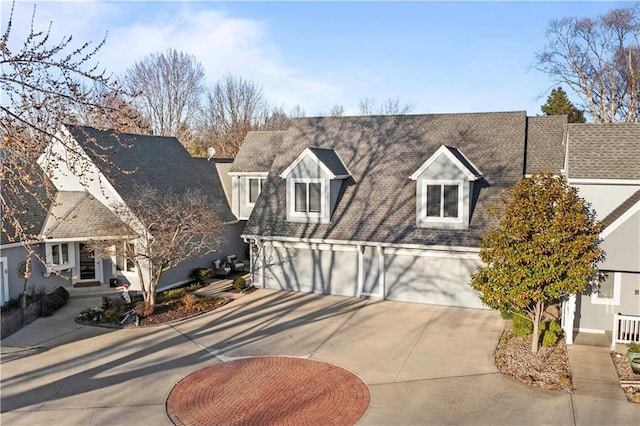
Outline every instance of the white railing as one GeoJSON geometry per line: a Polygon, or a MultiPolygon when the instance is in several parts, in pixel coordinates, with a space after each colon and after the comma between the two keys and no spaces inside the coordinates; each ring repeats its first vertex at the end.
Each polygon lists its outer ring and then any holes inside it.
{"type": "Polygon", "coordinates": [[[619,314],[615,314],[614,317],[611,350],[615,350],[616,343],[621,343],[640,342],[640,316],[625,315],[619,314]]]}

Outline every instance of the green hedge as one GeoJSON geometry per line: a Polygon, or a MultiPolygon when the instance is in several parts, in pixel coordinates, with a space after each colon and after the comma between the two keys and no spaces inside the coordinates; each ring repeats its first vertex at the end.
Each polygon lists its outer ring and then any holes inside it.
{"type": "Polygon", "coordinates": [[[69,298],[69,294],[67,290],[63,287],[58,287],[51,293],[45,294],[42,300],[42,305],[41,316],[51,316],[56,310],[65,305],[69,298]]]}

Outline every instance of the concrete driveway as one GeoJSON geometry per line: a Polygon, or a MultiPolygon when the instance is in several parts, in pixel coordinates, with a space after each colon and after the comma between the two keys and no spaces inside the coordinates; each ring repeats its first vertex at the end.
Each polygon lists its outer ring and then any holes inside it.
{"type": "Polygon", "coordinates": [[[493,351],[504,323],[496,312],[266,290],[259,290],[208,314],[168,326],[117,331],[77,325],[72,320],[81,307],[66,307],[49,318],[42,318],[14,335],[2,340],[2,373],[1,423],[16,425],[53,424],[76,425],[156,425],[171,424],[165,410],[165,403],[172,388],[183,377],[206,366],[247,356],[280,355],[307,357],[335,364],[356,374],[366,382],[371,392],[371,403],[360,425],[475,424],[640,424],[640,407],[620,398],[606,398],[585,394],[569,394],[531,388],[501,375],[493,364],[493,351]]]}

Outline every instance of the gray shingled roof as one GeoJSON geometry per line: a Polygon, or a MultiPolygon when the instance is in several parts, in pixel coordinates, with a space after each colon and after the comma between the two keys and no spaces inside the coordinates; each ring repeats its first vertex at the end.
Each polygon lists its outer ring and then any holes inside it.
{"type": "Polygon", "coordinates": [[[640,179],[640,123],[618,123],[614,124],[568,124],[569,159],[568,176],[571,179],[629,179],[636,180],[640,179]]]}
{"type": "Polygon", "coordinates": [[[640,190],[638,190],[604,218],[601,222],[602,226],[602,231],[608,227],[633,206],[640,201],[640,190]]]}
{"type": "Polygon", "coordinates": [[[189,189],[199,189],[208,196],[212,208],[219,213],[222,221],[234,221],[235,217],[231,211],[215,167],[216,160],[209,161],[203,158],[194,158],[184,148],[176,138],[102,131],[89,127],[66,125],[70,132],[96,164],[126,202],[135,185],[147,185],[180,194],[189,189]]]}
{"type": "Polygon", "coordinates": [[[316,157],[320,161],[336,176],[348,176],[349,172],[335,150],[331,149],[312,147],[308,148],[316,157]]]}
{"type": "Polygon", "coordinates": [[[230,173],[247,172],[264,172],[269,170],[279,149],[283,137],[287,131],[254,131],[248,133],[242,145],[242,147],[235,159],[229,171],[230,173]]]}
{"type": "Polygon", "coordinates": [[[44,227],[43,236],[48,239],[63,238],[93,238],[135,235],[133,231],[105,206],[87,192],[79,191],[61,191],[57,194],[44,227]]]}
{"type": "MultiPolygon", "coordinates": [[[[34,165],[32,170],[28,171],[32,180],[30,183],[20,182],[16,185],[7,185],[3,182],[1,190],[5,202],[11,207],[11,211],[15,211],[19,222],[23,230],[23,235],[16,235],[16,230],[10,220],[6,220],[3,210],[2,223],[2,229],[0,243],[3,245],[21,242],[18,240],[24,235],[28,240],[35,239],[40,235],[47,217],[51,197],[55,196],[55,188],[49,179],[45,176],[41,168],[36,165],[34,165]]],[[[11,167],[8,164],[4,167],[11,167]]]]}
{"type": "Polygon", "coordinates": [[[533,174],[537,172],[548,171],[558,175],[564,167],[565,149],[564,141],[567,123],[567,116],[563,115],[561,116],[546,116],[528,117],[528,136],[527,145],[526,174],[533,174]]]}
{"type": "Polygon", "coordinates": [[[446,148],[466,167],[469,171],[477,177],[480,177],[481,175],[480,171],[476,169],[476,167],[466,158],[462,152],[456,148],[447,146],[446,148]]]}
{"type": "Polygon", "coordinates": [[[522,178],[523,169],[526,122],[526,112],[493,113],[306,118],[292,120],[290,128],[283,136],[279,152],[270,169],[270,173],[245,229],[245,235],[414,244],[477,247],[488,228],[496,222],[488,216],[487,207],[498,203],[504,190],[522,178]],[[409,178],[442,144],[457,148],[480,169],[484,178],[476,182],[471,221],[469,230],[445,230],[416,228],[416,183],[409,178]],[[285,180],[279,176],[295,159],[304,148],[312,146],[336,150],[353,177],[346,181],[330,223],[326,224],[313,224],[290,222],[286,221],[285,180]]]}

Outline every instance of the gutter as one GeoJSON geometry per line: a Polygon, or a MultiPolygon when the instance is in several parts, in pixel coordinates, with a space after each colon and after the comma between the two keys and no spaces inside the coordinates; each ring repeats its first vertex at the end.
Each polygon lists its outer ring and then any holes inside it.
{"type": "Polygon", "coordinates": [[[444,251],[468,253],[479,253],[481,249],[473,247],[425,245],[415,244],[406,244],[388,243],[372,242],[348,240],[317,239],[307,238],[279,237],[274,237],[251,235],[244,234],[240,236],[247,242],[250,240],[277,241],[296,242],[316,244],[352,245],[358,245],[375,247],[392,248],[417,249],[423,250],[426,249],[444,251]]]}

